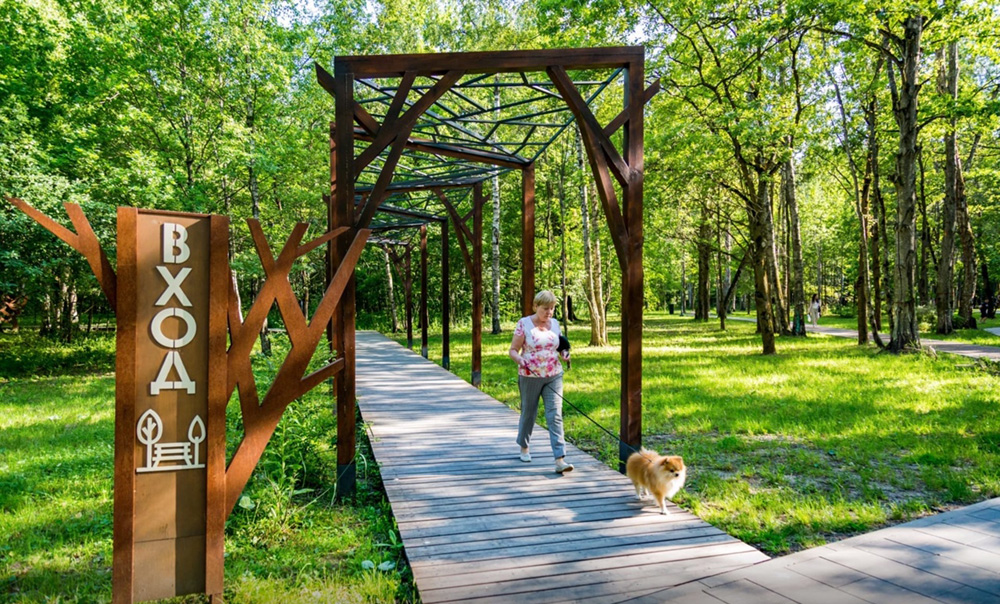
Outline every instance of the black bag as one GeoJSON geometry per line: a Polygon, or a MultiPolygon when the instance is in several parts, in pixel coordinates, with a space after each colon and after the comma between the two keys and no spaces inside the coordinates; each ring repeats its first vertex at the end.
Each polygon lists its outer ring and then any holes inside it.
{"type": "MultiPolygon", "coordinates": [[[[557,352],[561,352],[565,351],[568,353],[571,347],[570,341],[564,336],[560,333],[559,339],[559,343],[557,346],[557,352]]],[[[567,368],[571,368],[571,362],[567,358],[566,362],[567,368]]]]}

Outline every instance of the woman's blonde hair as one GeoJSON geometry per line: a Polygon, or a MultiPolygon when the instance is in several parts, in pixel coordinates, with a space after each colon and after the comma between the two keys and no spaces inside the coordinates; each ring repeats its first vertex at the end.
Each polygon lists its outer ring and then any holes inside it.
{"type": "Polygon", "coordinates": [[[533,305],[536,308],[541,307],[550,308],[555,306],[557,302],[556,296],[550,290],[542,290],[535,295],[533,305]]]}

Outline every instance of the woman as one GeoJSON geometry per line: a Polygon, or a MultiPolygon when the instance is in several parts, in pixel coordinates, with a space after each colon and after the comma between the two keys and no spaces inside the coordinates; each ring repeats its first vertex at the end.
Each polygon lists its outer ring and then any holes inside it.
{"type": "Polygon", "coordinates": [[[809,309],[809,314],[812,326],[818,326],[818,321],[820,314],[820,309],[821,307],[818,295],[814,293],[809,309]]]}
{"type": "Polygon", "coordinates": [[[569,351],[557,352],[560,333],[559,324],[553,317],[556,298],[551,291],[540,291],[535,297],[533,306],[535,313],[518,321],[508,355],[519,365],[519,387],[521,399],[521,411],[517,441],[521,448],[520,459],[524,462],[531,462],[529,444],[538,409],[539,397],[543,399],[551,446],[555,462],[555,471],[559,474],[573,470],[574,466],[565,461],[565,443],[561,410],[562,404],[562,369],[560,357],[569,360],[569,351]]]}

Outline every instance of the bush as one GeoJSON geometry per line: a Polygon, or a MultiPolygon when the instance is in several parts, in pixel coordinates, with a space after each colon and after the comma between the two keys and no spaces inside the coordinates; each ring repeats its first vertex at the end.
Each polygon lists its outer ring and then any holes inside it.
{"type": "Polygon", "coordinates": [[[829,307],[828,312],[830,316],[834,316],[842,318],[855,318],[857,315],[857,310],[855,306],[850,304],[831,304],[829,307]]]}
{"type": "Polygon", "coordinates": [[[919,329],[922,331],[931,331],[936,327],[937,323],[936,308],[930,304],[925,306],[918,306],[916,310],[916,315],[919,329]]]}

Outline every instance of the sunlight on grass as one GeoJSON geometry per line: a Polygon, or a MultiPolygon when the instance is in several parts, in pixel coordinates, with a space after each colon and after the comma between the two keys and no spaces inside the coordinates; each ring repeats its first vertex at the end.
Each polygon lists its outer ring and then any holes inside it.
{"type": "MultiPolygon", "coordinates": [[[[111,357],[106,354],[111,336],[76,342],[67,352],[48,340],[0,333],[0,356],[5,373],[0,378],[0,602],[106,602],[111,600],[112,498],[114,411],[113,344],[111,357]],[[33,366],[52,358],[69,359],[49,377],[33,375],[33,366]]],[[[225,600],[245,604],[299,601],[388,603],[414,600],[412,580],[375,465],[359,465],[358,495],[344,502],[332,501],[336,463],[336,424],[326,385],[290,405],[245,492],[250,510],[238,505],[227,522],[225,600]]],[[[254,369],[262,381],[273,379],[274,364],[255,354],[254,369]]],[[[240,433],[235,413],[226,436],[231,449],[238,441],[240,433]]],[[[287,340],[274,336],[276,356],[287,351],[287,340]]],[[[363,434],[359,434],[362,459],[371,458],[363,434]]],[[[202,602],[197,595],[170,600],[174,602],[202,602]]]]}
{"type": "MultiPolygon", "coordinates": [[[[956,368],[956,357],[916,355],[892,356],[870,347],[859,347],[849,339],[824,336],[778,339],[778,355],[763,358],[753,323],[730,321],[726,333],[719,330],[717,322],[703,323],[661,313],[648,313],[644,319],[643,366],[643,433],[646,446],[683,455],[690,468],[687,486],[677,502],[719,527],[773,555],[794,551],[937,511],[1000,495],[1000,391],[996,377],[985,372],[956,368]]],[[[587,348],[585,328],[572,327],[573,364],[565,379],[565,397],[612,431],[617,433],[620,380],[618,344],[602,349],[587,348]]],[[[517,409],[518,405],[515,369],[506,355],[513,324],[505,324],[503,334],[483,336],[483,391],[517,409]]],[[[618,447],[614,441],[567,405],[563,412],[569,440],[616,468],[618,447]]],[[[452,339],[452,372],[469,380],[471,341],[467,330],[456,330],[452,339]]],[[[440,337],[430,338],[430,358],[440,363],[440,337]]]]}

